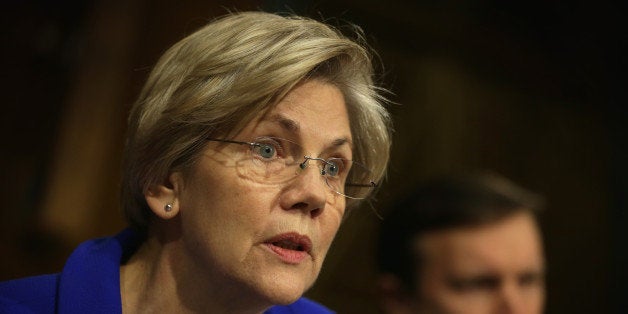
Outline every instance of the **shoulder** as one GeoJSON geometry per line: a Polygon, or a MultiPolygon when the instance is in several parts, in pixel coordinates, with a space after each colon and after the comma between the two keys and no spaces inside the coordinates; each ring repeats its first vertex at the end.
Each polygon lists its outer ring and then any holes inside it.
{"type": "Polygon", "coordinates": [[[75,249],[68,259],[61,273],[57,274],[31,277],[8,281],[0,282],[0,314],[11,313],[48,313],[63,312],[68,310],[72,312],[93,313],[95,308],[107,313],[115,313],[120,308],[119,273],[120,259],[126,254],[131,254],[141,240],[141,237],[128,228],[114,237],[101,238],[87,241],[75,249]]]}
{"type": "Polygon", "coordinates": [[[0,282],[0,313],[51,313],[55,312],[58,278],[56,273],[51,275],[44,275],[2,282],[0,282]]]}
{"type": "Polygon", "coordinates": [[[334,312],[322,305],[309,299],[305,298],[301,298],[293,303],[289,305],[281,306],[274,306],[264,313],[266,314],[333,314],[334,312]]]}

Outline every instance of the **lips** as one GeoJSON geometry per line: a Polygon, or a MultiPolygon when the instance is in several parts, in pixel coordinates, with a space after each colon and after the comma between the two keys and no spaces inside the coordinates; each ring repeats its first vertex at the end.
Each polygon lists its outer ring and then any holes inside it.
{"type": "Polygon", "coordinates": [[[284,233],[271,238],[263,243],[284,262],[291,264],[297,264],[301,262],[310,254],[312,247],[311,240],[307,236],[296,233],[284,233]]]}

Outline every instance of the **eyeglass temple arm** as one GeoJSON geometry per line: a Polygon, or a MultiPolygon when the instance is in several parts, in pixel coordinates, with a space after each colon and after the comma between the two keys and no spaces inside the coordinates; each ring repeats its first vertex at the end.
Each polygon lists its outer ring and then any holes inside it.
{"type": "Polygon", "coordinates": [[[210,138],[206,138],[207,141],[213,141],[218,142],[231,143],[243,145],[255,145],[258,143],[250,142],[239,141],[224,139],[218,139],[210,138]]]}
{"type": "Polygon", "coordinates": [[[345,183],[345,186],[356,187],[365,187],[374,188],[378,187],[378,184],[375,182],[371,181],[369,184],[365,184],[351,183],[345,183]]]}

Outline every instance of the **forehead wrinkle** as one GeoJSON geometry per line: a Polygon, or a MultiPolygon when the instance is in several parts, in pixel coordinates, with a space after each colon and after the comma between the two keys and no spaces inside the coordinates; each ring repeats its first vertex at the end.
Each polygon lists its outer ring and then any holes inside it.
{"type": "MultiPolygon", "coordinates": [[[[283,129],[293,134],[300,135],[302,129],[299,122],[288,117],[280,113],[276,113],[271,116],[266,120],[279,125],[283,129]]],[[[323,151],[331,150],[346,145],[348,145],[351,150],[353,150],[353,143],[351,137],[347,136],[334,139],[323,151]]]]}

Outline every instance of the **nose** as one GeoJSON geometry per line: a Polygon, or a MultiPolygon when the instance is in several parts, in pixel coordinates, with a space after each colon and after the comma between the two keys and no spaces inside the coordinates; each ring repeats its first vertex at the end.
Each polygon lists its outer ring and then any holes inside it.
{"type": "Polygon", "coordinates": [[[505,284],[501,289],[499,295],[499,309],[497,312],[501,314],[524,314],[533,313],[526,306],[526,304],[522,289],[515,284],[505,284]]]}
{"type": "Polygon", "coordinates": [[[282,191],[281,200],[280,202],[283,209],[288,210],[300,210],[309,215],[313,218],[319,216],[323,211],[327,202],[327,198],[329,197],[328,188],[318,167],[313,166],[307,167],[300,164],[299,174],[292,180],[288,183],[282,191]]]}

